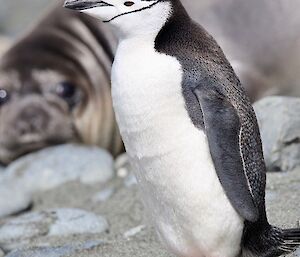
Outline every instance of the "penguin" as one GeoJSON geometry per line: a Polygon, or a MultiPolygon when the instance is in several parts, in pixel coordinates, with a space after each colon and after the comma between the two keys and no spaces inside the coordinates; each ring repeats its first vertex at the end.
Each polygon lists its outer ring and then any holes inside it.
{"type": "Polygon", "coordinates": [[[300,245],[300,228],[280,229],[269,224],[265,207],[266,168],[263,155],[260,134],[254,110],[239,80],[218,44],[206,30],[191,19],[179,0],[109,0],[101,1],[79,0],[68,0],[64,3],[66,8],[85,12],[111,25],[120,39],[112,69],[112,96],[116,117],[125,146],[136,175],[144,203],[161,241],[174,255],[181,257],[271,257],[280,256],[294,251],[300,245]]]}

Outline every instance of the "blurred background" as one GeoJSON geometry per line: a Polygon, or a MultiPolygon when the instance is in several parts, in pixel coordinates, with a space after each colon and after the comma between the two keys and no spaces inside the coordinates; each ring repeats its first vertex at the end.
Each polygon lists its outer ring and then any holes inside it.
{"type": "Polygon", "coordinates": [[[9,36],[14,38],[21,34],[37,19],[41,16],[42,12],[46,10],[47,6],[51,3],[51,1],[43,0],[36,1],[32,0],[24,1],[17,0],[10,1],[0,0],[1,7],[0,12],[0,30],[1,34],[9,36]]]}
{"type": "MultiPolygon", "coordinates": [[[[112,111],[109,90],[109,73],[116,45],[116,41],[110,30],[95,20],[58,8],[63,1],[29,0],[0,0],[0,257],[52,257],[113,256],[120,257],[151,256],[171,257],[160,245],[147,221],[136,185],[136,181],[121,143],[112,111]]],[[[267,203],[270,220],[277,225],[288,227],[300,225],[300,53],[300,1],[294,0],[183,0],[184,4],[193,18],[207,29],[218,41],[240,78],[252,101],[259,121],[268,171],[267,203]]],[[[299,251],[292,256],[300,256],[299,251]]]]}

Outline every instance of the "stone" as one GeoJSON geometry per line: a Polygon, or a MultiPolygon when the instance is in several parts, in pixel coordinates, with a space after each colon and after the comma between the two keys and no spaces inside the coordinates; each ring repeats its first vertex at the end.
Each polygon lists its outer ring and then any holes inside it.
{"type": "Polygon", "coordinates": [[[137,184],[137,180],[135,176],[131,171],[124,180],[124,183],[126,187],[130,187],[133,186],[137,184]]]}
{"type": "Polygon", "coordinates": [[[55,215],[55,222],[50,226],[48,236],[67,236],[86,233],[91,234],[99,234],[106,231],[109,228],[107,220],[103,217],[81,210],[71,209],[60,209],[51,211],[52,214],[55,215]]]}
{"type": "Polygon", "coordinates": [[[254,106],[257,116],[262,136],[263,146],[267,169],[271,171],[290,171],[300,166],[300,115],[299,117],[300,109],[300,98],[288,97],[282,97],[274,96],[265,98],[257,102],[254,106]]]}
{"type": "Polygon", "coordinates": [[[95,195],[94,196],[92,200],[92,201],[96,203],[100,202],[104,202],[108,200],[109,200],[109,198],[113,195],[115,191],[114,187],[109,187],[99,192],[95,195]]]}
{"type": "Polygon", "coordinates": [[[89,241],[82,243],[66,245],[62,246],[52,247],[41,247],[32,249],[24,250],[19,250],[13,251],[6,256],[7,257],[57,257],[61,257],[70,256],[75,253],[81,251],[85,251],[93,248],[102,244],[103,244],[103,242],[99,240],[97,241],[89,241]]]}
{"type": "Polygon", "coordinates": [[[137,184],[137,180],[133,172],[131,165],[130,166],[128,155],[125,153],[124,153],[117,158],[115,162],[115,169],[117,173],[117,176],[123,179],[124,179],[124,183],[126,187],[130,187],[137,184]]]}
{"type": "Polygon", "coordinates": [[[23,184],[19,181],[14,181],[12,180],[6,183],[5,184],[6,181],[1,182],[1,173],[0,176],[0,217],[4,217],[12,214],[16,214],[20,212],[29,208],[32,202],[32,200],[31,193],[24,189],[24,184],[23,184]]]}
{"type": "Polygon", "coordinates": [[[33,212],[5,220],[0,223],[0,244],[1,248],[7,251],[17,248],[23,248],[34,243],[36,239],[48,242],[51,237],[65,238],[64,237],[86,234],[100,234],[104,232],[109,228],[107,220],[104,217],[93,214],[93,213],[78,209],[53,209],[48,211],[33,212]]]}
{"type": "Polygon", "coordinates": [[[67,144],[67,145],[52,147],[28,155],[19,159],[11,164],[0,175],[0,217],[2,217],[19,212],[27,208],[31,204],[33,194],[40,191],[47,191],[69,182],[76,181],[88,185],[99,183],[106,183],[114,177],[114,164],[112,156],[106,151],[96,147],[88,147],[84,146],[67,144]]]}
{"type": "Polygon", "coordinates": [[[144,225],[140,225],[140,226],[133,228],[125,232],[124,235],[125,238],[129,238],[134,236],[138,234],[142,231],[146,229],[146,226],[144,225]]]}
{"type": "Polygon", "coordinates": [[[129,162],[129,159],[127,154],[126,153],[119,155],[115,162],[115,169],[117,173],[118,177],[123,178],[125,178],[127,176],[131,169],[129,162]]]}

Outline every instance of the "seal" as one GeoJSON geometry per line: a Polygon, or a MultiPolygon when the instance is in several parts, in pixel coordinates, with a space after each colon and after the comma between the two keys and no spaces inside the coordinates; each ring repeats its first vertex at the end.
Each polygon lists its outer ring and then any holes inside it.
{"type": "Polygon", "coordinates": [[[239,80],[218,44],[206,30],[192,20],[179,0],[107,0],[103,1],[83,0],[67,0],[65,6],[72,9],[81,10],[114,26],[119,37],[119,43],[112,71],[112,94],[114,107],[121,134],[132,165],[135,171],[145,204],[162,242],[176,255],[182,257],[274,257],[284,255],[296,250],[300,243],[300,229],[280,229],[269,224],[266,214],[265,202],[266,171],[259,129],[253,108],[239,80]]]}
{"type": "Polygon", "coordinates": [[[123,151],[123,146],[116,123],[112,105],[110,87],[110,74],[116,46],[116,39],[107,27],[87,15],[74,12],[62,8],[63,2],[59,0],[42,18],[39,22],[4,54],[0,61],[0,163],[7,164],[22,155],[52,145],[73,142],[95,145],[105,148],[115,155],[123,151]]]}

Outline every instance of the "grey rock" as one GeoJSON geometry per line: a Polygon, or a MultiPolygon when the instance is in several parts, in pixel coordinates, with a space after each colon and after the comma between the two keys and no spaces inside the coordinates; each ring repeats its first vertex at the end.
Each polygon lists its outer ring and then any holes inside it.
{"type": "Polygon", "coordinates": [[[131,171],[124,180],[124,183],[126,187],[130,187],[137,184],[137,180],[135,176],[131,171]]]}
{"type": "Polygon", "coordinates": [[[5,257],[61,257],[70,256],[75,253],[77,252],[84,251],[91,249],[100,245],[104,243],[103,242],[98,240],[99,241],[88,241],[83,243],[67,245],[54,247],[41,247],[32,249],[24,250],[17,250],[10,253],[5,257]]]}
{"type": "Polygon", "coordinates": [[[86,233],[93,234],[101,233],[107,230],[109,226],[107,220],[103,217],[81,210],[71,209],[59,209],[51,212],[55,217],[55,222],[50,226],[48,236],[66,236],[86,233]]]}
{"type": "Polygon", "coordinates": [[[300,98],[286,97],[267,97],[257,102],[254,106],[257,116],[261,132],[266,163],[267,165],[267,169],[273,171],[290,171],[300,166],[300,98]]]}
{"type": "Polygon", "coordinates": [[[99,192],[93,197],[92,201],[96,203],[100,202],[104,202],[108,200],[114,193],[115,191],[114,187],[109,187],[99,192]]]}
{"type": "Polygon", "coordinates": [[[5,182],[7,181],[0,181],[0,217],[4,217],[9,215],[11,214],[15,214],[20,212],[23,210],[25,210],[31,205],[32,201],[31,193],[26,190],[24,190],[24,185],[19,181],[14,181],[12,180],[6,183],[5,182]]]}
{"type": "Polygon", "coordinates": [[[128,175],[131,170],[131,167],[129,161],[128,155],[125,153],[123,154],[122,154],[116,159],[115,164],[115,169],[117,173],[118,177],[123,178],[124,178],[128,175]]]}
{"type": "Polygon", "coordinates": [[[6,216],[18,212],[27,208],[31,201],[33,193],[50,190],[68,182],[77,181],[84,184],[106,183],[114,177],[114,165],[112,156],[106,151],[96,147],[87,147],[76,145],[62,145],[64,146],[51,147],[28,155],[19,159],[6,168],[0,177],[0,217],[6,216]]]}
{"type": "Polygon", "coordinates": [[[46,243],[52,237],[60,237],[60,238],[77,235],[86,234],[100,234],[108,229],[108,224],[106,219],[102,217],[86,211],[78,209],[55,209],[47,211],[34,212],[5,220],[0,223],[0,246],[7,251],[17,248],[23,248],[29,245],[34,245],[35,240],[43,238],[46,243]]]}
{"type": "Polygon", "coordinates": [[[130,187],[137,184],[137,180],[134,174],[133,175],[133,170],[129,162],[128,154],[124,153],[117,158],[115,162],[115,167],[117,174],[117,176],[123,179],[124,179],[124,183],[126,187],[130,187]]]}
{"type": "Polygon", "coordinates": [[[4,257],[5,255],[5,254],[0,248],[0,257],[4,257]]]}
{"type": "Polygon", "coordinates": [[[144,225],[140,225],[140,226],[133,228],[125,232],[124,235],[125,238],[129,238],[134,236],[138,234],[142,231],[146,229],[146,226],[144,225]]]}

